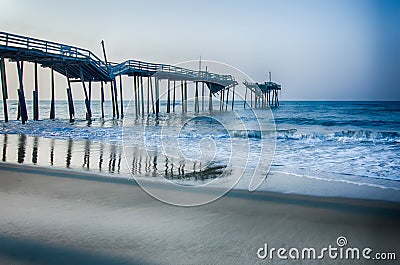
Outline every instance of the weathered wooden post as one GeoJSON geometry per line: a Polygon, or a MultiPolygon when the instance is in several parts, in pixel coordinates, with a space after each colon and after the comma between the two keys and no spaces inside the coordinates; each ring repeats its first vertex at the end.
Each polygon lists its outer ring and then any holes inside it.
{"type": "Polygon", "coordinates": [[[182,79],[181,84],[181,100],[182,114],[184,111],[184,84],[182,79]]]}
{"type": "Polygon", "coordinates": [[[209,90],[209,111],[212,112],[213,111],[213,107],[212,96],[211,87],[209,90]]]}
{"type": "Polygon", "coordinates": [[[235,85],[233,86],[232,101],[232,111],[234,108],[234,104],[235,90],[235,85]]]}
{"type": "Polygon", "coordinates": [[[198,92],[198,83],[196,80],[195,85],[195,112],[199,112],[199,107],[198,92]]]}
{"type": "Polygon", "coordinates": [[[2,85],[2,93],[3,101],[4,117],[4,121],[7,122],[8,122],[8,108],[7,104],[8,94],[7,84],[6,75],[6,71],[4,57],[1,57],[0,64],[1,79],[2,85]]]}
{"type": "Polygon", "coordinates": [[[173,84],[173,112],[175,112],[175,106],[176,92],[176,84],[174,79],[173,84]]]}
{"type": "Polygon", "coordinates": [[[86,120],[90,121],[92,116],[90,105],[90,102],[88,97],[88,93],[86,87],[83,73],[82,66],[80,66],[80,75],[83,89],[85,97],[86,115],[86,120]]]}
{"type": "Polygon", "coordinates": [[[141,112],[144,117],[145,112],[144,111],[145,104],[144,101],[144,93],[143,80],[142,76],[140,76],[140,80],[141,94],[141,112]]]}
{"type": "Polygon", "coordinates": [[[66,64],[65,69],[67,81],[68,86],[66,90],[67,90],[67,94],[68,104],[69,110],[70,122],[74,122],[74,117],[75,115],[74,110],[74,106],[72,94],[71,85],[69,77],[68,68],[66,64]]]}
{"type": "Polygon", "coordinates": [[[101,83],[101,96],[100,100],[101,108],[101,117],[104,121],[104,99],[105,101],[104,94],[104,84],[102,80],[101,83]]]}
{"type": "Polygon", "coordinates": [[[18,92],[19,104],[20,113],[22,124],[25,124],[28,119],[28,115],[27,112],[25,99],[24,92],[23,84],[23,80],[22,63],[20,66],[20,61],[17,59],[16,61],[18,74],[19,78],[19,89],[16,91],[18,92]]]}
{"type": "Polygon", "coordinates": [[[247,101],[246,103],[247,99],[247,95],[248,89],[246,86],[245,91],[244,105],[244,108],[246,108],[246,105],[247,101]]]}
{"type": "Polygon", "coordinates": [[[202,111],[204,111],[204,107],[205,97],[205,91],[204,82],[202,82],[202,111]]]}
{"type": "Polygon", "coordinates": [[[249,94],[250,102],[250,108],[254,107],[253,106],[252,101],[253,93],[253,92],[250,88],[250,96],[249,94]]]}
{"type": "Polygon", "coordinates": [[[147,114],[149,114],[150,108],[150,104],[149,106],[150,102],[150,77],[148,77],[147,88],[147,114]]]}
{"type": "Polygon", "coordinates": [[[54,74],[54,70],[52,66],[51,68],[51,98],[50,115],[50,119],[53,120],[55,119],[55,85],[54,74]]]}
{"type": "Polygon", "coordinates": [[[171,80],[167,79],[167,113],[170,113],[170,81],[171,80]]]}
{"type": "Polygon", "coordinates": [[[154,98],[153,93],[153,87],[152,83],[151,79],[152,81],[151,77],[149,77],[150,87],[151,96],[152,106],[152,113],[155,114],[154,98]]]}
{"type": "Polygon", "coordinates": [[[279,106],[280,105],[279,100],[278,92],[280,91],[277,91],[277,106],[279,106]]]}
{"type": "Polygon", "coordinates": [[[115,119],[116,115],[115,106],[115,102],[113,85],[113,81],[111,79],[110,81],[110,89],[111,95],[112,105],[113,119],[115,119]]]}
{"type": "Polygon", "coordinates": [[[156,114],[158,117],[159,111],[159,104],[160,106],[159,97],[159,81],[158,77],[155,77],[155,93],[156,107],[155,105],[156,110],[156,114]]]}
{"type": "Polygon", "coordinates": [[[133,78],[134,78],[133,82],[134,80],[134,92],[135,108],[135,113],[137,116],[138,112],[138,92],[137,85],[138,87],[137,82],[137,77],[135,74],[133,78]]]}
{"type": "Polygon", "coordinates": [[[229,97],[229,87],[227,88],[226,103],[225,110],[229,109],[228,108],[228,105],[229,101],[228,103],[229,97]]]}
{"type": "Polygon", "coordinates": [[[220,90],[220,111],[224,110],[223,109],[224,95],[224,91],[222,90],[220,90]]]}
{"type": "MultiPolygon", "coordinates": [[[[21,77],[20,77],[23,82],[23,75],[24,63],[22,60],[20,63],[22,64],[19,64],[19,62],[17,59],[17,65],[18,63],[17,67],[20,67],[21,77]]],[[[18,101],[17,116],[17,120],[19,120],[21,116],[21,112],[20,101],[18,101]]],[[[17,69],[18,74],[19,76],[19,72],[17,69]]]]}
{"type": "Polygon", "coordinates": [[[121,108],[120,106],[121,112],[121,119],[125,118],[124,117],[123,99],[123,92],[122,79],[122,75],[119,76],[120,86],[120,100],[121,108]]]}
{"type": "Polygon", "coordinates": [[[187,82],[185,79],[184,84],[184,91],[185,97],[184,102],[185,110],[185,114],[187,111],[188,95],[187,82]]]}
{"type": "Polygon", "coordinates": [[[113,79],[113,84],[115,85],[113,85],[115,104],[115,110],[117,119],[119,119],[120,115],[119,117],[118,99],[118,95],[116,82],[116,78],[113,79]]]}
{"type": "Polygon", "coordinates": [[[36,61],[34,65],[35,84],[35,88],[33,92],[33,116],[34,116],[33,118],[36,122],[39,118],[39,108],[38,91],[38,66],[36,61]]]}

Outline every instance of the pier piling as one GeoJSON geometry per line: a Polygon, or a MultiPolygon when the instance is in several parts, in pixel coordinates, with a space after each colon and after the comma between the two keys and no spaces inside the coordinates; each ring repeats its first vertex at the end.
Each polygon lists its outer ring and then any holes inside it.
{"type": "Polygon", "coordinates": [[[174,79],[173,84],[173,112],[175,112],[175,107],[176,93],[176,83],[174,79]]]}
{"type": "Polygon", "coordinates": [[[101,95],[100,101],[101,109],[101,117],[104,121],[104,84],[102,80],[101,82],[101,91],[100,89],[101,95]]]}
{"type": "Polygon", "coordinates": [[[234,104],[235,90],[235,86],[233,86],[232,99],[232,111],[234,108],[234,104]]]}
{"type": "Polygon", "coordinates": [[[204,82],[202,82],[202,111],[204,111],[204,108],[205,104],[204,106],[205,102],[205,91],[204,82]]]}
{"type": "Polygon", "coordinates": [[[2,90],[3,104],[4,118],[5,122],[8,122],[8,108],[7,103],[8,95],[7,82],[6,75],[6,71],[4,57],[1,57],[0,62],[0,72],[1,76],[2,90]]]}
{"type": "Polygon", "coordinates": [[[167,80],[167,113],[170,113],[170,80],[167,80]]]}
{"type": "Polygon", "coordinates": [[[139,112],[138,101],[138,87],[137,76],[135,76],[133,77],[134,93],[135,109],[135,113],[137,116],[139,112]]]}
{"type": "Polygon", "coordinates": [[[68,87],[67,88],[67,96],[69,112],[70,122],[74,122],[75,117],[74,106],[72,92],[71,88],[71,84],[69,76],[68,67],[69,66],[65,65],[65,69],[67,82],[68,87]]]}
{"type": "Polygon", "coordinates": [[[38,90],[38,65],[36,61],[34,64],[35,86],[33,93],[33,120],[37,121],[38,119],[39,121],[39,107],[38,90]]]}
{"type": "Polygon", "coordinates": [[[185,109],[184,108],[184,84],[182,80],[181,82],[181,101],[182,113],[183,113],[185,109]]]}
{"type": "Polygon", "coordinates": [[[150,108],[150,84],[149,79],[148,77],[147,88],[147,114],[149,114],[150,108]]]}
{"type": "Polygon", "coordinates": [[[195,82],[195,112],[199,112],[199,107],[198,92],[198,82],[195,82]]]}
{"type": "Polygon", "coordinates": [[[113,85],[113,81],[111,79],[110,84],[110,91],[111,95],[112,107],[112,116],[114,120],[116,116],[115,106],[115,102],[113,85]]]}
{"type": "Polygon", "coordinates": [[[212,112],[213,110],[212,95],[212,93],[210,89],[209,92],[209,112],[212,112]]]}
{"type": "Polygon", "coordinates": [[[54,70],[52,66],[51,68],[51,95],[50,112],[50,119],[53,120],[55,119],[55,85],[54,74],[54,70]]]}
{"type": "Polygon", "coordinates": [[[122,75],[119,76],[120,86],[120,105],[121,119],[125,118],[124,117],[124,113],[123,100],[123,90],[122,79],[122,75]]]}
{"type": "Polygon", "coordinates": [[[21,65],[19,60],[16,61],[17,66],[17,70],[19,79],[19,89],[17,90],[18,94],[19,104],[19,113],[21,118],[22,124],[25,124],[28,119],[28,117],[25,99],[24,93],[23,82],[23,67],[22,69],[23,62],[21,62],[21,65]]]}
{"type": "Polygon", "coordinates": [[[86,87],[83,72],[81,65],[80,67],[80,71],[82,86],[84,93],[85,98],[86,114],[86,120],[90,121],[91,119],[92,114],[91,113],[90,102],[88,97],[88,93],[86,87]]]}
{"type": "Polygon", "coordinates": [[[118,95],[116,82],[116,78],[114,78],[112,82],[113,84],[113,90],[114,94],[115,106],[116,118],[119,119],[120,115],[119,116],[118,100],[118,95]]]}
{"type": "Polygon", "coordinates": [[[159,95],[159,78],[157,77],[155,77],[155,98],[156,102],[155,106],[156,110],[155,109],[155,113],[158,117],[159,111],[160,102],[159,95]]]}
{"type": "Polygon", "coordinates": [[[140,80],[141,96],[141,112],[143,116],[145,115],[144,108],[145,110],[144,95],[144,89],[143,78],[144,77],[140,76],[140,80]]]}

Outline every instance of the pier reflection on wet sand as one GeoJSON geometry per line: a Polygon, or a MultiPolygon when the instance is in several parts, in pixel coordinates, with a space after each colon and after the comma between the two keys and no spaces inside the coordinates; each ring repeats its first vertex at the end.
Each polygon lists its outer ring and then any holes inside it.
{"type": "Polygon", "coordinates": [[[214,179],[226,174],[225,170],[227,166],[214,164],[203,165],[198,162],[185,159],[172,159],[167,157],[158,151],[148,151],[135,147],[124,148],[118,145],[113,145],[99,142],[83,141],[79,141],[71,139],[59,139],[11,134],[4,134],[0,136],[0,145],[2,148],[2,156],[1,161],[5,162],[36,165],[87,171],[94,173],[108,174],[125,178],[129,178],[133,175],[142,177],[155,178],[163,177],[167,179],[180,181],[205,181],[214,179]]]}

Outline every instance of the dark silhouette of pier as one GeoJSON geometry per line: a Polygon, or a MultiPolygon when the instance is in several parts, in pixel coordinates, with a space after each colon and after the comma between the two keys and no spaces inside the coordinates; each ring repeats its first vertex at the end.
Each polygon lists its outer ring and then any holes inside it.
{"type": "MultiPolygon", "coordinates": [[[[168,84],[167,95],[167,112],[175,111],[176,91],[180,86],[182,111],[187,113],[187,103],[188,95],[187,82],[195,82],[194,98],[195,102],[194,107],[196,112],[200,111],[199,97],[201,101],[201,108],[204,112],[205,84],[209,90],[209,103],[208,110],[213,111],[212,98],[220,94],[220,110],[228,109],[229,90],[233,88],[232,99],[232,109],[234,104],[234,89],[238,83],[233,76],[213,73],[206,71],[198,71],[170,65],[144,62],[135,60],[128,60],[121,63],[108,62],[103,41],[102,40],[104,60],[100,59],[92,51],[64,44],[17,35],[4,32],[0,32],[0,66],[5,122],[8,122],[8,109],[7,105],[8,93],[5,59],[15,62],[19,79],[18,98],[18,118],[24,123],[28,120],[28,113],[26,108],[23,75],[24,62],[34,63],[34,77],[35,83],[33,93],[33,120],[39,120],[39,104],[38,65],[51,69],[51,94],[50,119],[55,119],[55,92],[54,71],[66,77],[67,83],[67,96],[70,121],[74,121],[75,117],[74,103],[71,86],[71,82],[81,82],[85,98],[86,120],[92,120],[91,102],[92,82],[101,82],[101,118],[104,118],[104,94],[105,84],[110,84],[113,118],[124,118],[122,75],[134,77],[135,112],[139,114],[153,113],[157,115],[160,111],[160,99],[159,88],[161,80],[167,80],[168,84]],[[143,82],[147,77],[147,89],[143,82]],[[201,83],[201,95],[199,92],[201,83]]],[[[253,90],[246,85],[246,95],[248,89],[253,90]]],[[[253,107],[251,96],[250,102],[253,107]]],[[[254,107],[258,106],[255,101],[254,107]]]]}

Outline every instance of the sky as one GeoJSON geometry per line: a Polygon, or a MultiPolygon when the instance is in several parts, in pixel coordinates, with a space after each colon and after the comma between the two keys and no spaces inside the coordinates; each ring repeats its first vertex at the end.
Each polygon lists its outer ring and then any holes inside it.
{"type": "MultiPolygon", "coordinates": [[[[400,66],[400,1],[370,0],[302,1],[289,0],[239,1],[212,1],[208,0],[196,1],[157,0],[151,1],[98,1],[0,0],[0,31],[60,42],[88,49],[102,58],[100,40],[105,40],[108,59],[115,62],[134,59],[160,63],[174,64],[199,59],[216,61],[235,67],[257,82],[267,81],[268,71],[272,71],[273,81],[282,84],[281,99],[286,100],[400,100],[399,70],[400,66]]],[[[17,83],[15,65],[8,63],[10,98],[16,98],[17,83]]],[[[41,98],[48,99],[49,75],[48,70],[40,70],[41,98]]],[[[56,82],[58,87],[57,98],[65,99],[65,80],[59,75],[56,82]]],[[[32,80],[33,67],[27,66],[25,79],[28,87],[32,80]]],[[[82,93],[78,91],[76,96],[83,97],[82,93]]]]}

